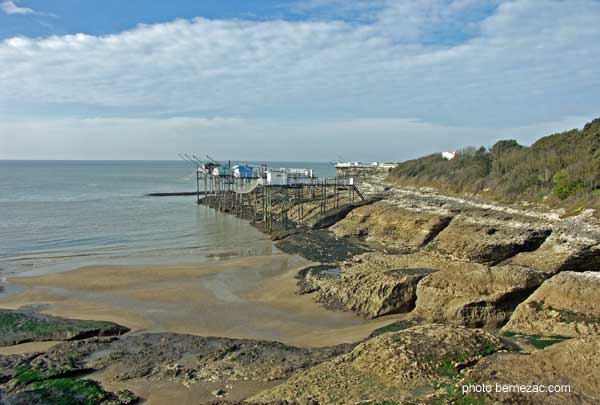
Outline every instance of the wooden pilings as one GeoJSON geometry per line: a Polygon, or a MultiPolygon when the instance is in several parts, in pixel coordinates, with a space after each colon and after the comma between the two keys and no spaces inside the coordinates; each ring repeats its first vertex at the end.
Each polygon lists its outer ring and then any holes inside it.
{"type": "Polygon", "coordinates": [[[250,179],[241,179],[230,176],[214,176],[203,173],[204,190],[200,191],[200,174],[197,182],[199,203],[208,205],[221,212],[229,212],[254,222],[262,221],[266,230],[270,232],[276,227],[286,229],[299,225],[305,224],[307,216],[315,215],[315,210],[322,213],[333,208],[338,208],[344,204],[354,203],[357,196],[362,197],[353,183],[345,179],[326,179],[305,184],[282,186],[270,186],[260,185],[248,192],[239,192],[244,184],[250,184],[250,179]]]}

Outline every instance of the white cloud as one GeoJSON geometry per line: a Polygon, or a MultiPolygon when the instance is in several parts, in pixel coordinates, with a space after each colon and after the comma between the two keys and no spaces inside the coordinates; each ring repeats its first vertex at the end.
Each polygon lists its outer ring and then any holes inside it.
{"type": "Polygon", "coordinates": [[[34,13],[34,10],[30,8],[24,7],[20,7],[16,5],[15,1],[4,1],[0,4],[0,8],[4,13],[9,15],[14,14],[30,14],[34,13]]]}
{"type": "Polygon", "coordinates": [[[33,121],[0,121],[0,159],[145,159],[177,159],[178,153],[187,152],[202,156],[208,154],[220,159],[334,161],[338,154],[348,159],[369,161],[386,160],[404,160],[444,150],[455,150],[467,145],[489,146],[501,139],[516,139],[527,145],[540,137],[558,131],[580,127],[592,117],[573,117],[529,126],[504,129],[479,128],[466,126],[450,127],[408,119],[340,119],[323,121],[307,120],[237,119],[218,117],[209,119],[182,117],[173,117],[168,119],[148,118],[40,119],[33,121]]]}
{"type": "MultiPolygon", "coordinates": [[[[372,21],[359,23],[327,19],[305,21],[183,20],[147,26],[109,36],[71,35],[36,39],[17,37],[0,42],[0,98],[0,116],[39,121],[41,115],[77,116],[110,114],[122,117],[136,116],[143,120],[165,116],[231,117],[249,122],[282,122],[279,133],[269,125],[264,138],[257,129],[252,135],[265,142],[289,136],[306,136],[284,123],[297,122],[297,127],[323,135],[313,142],[334,149],[359,132],[338,123],[405,121],[413,118],[439,131],[437,141],[407,135],[415,126],[395,126],[398,142],[391,142],[391,131],[385,139],[398,147],[427,151],[431,144],[443,144],[448,136],[463,140],[456,129],[475,128],[470,134],[478,133],[481,140],[470,144],[488,144],[501,129],[525,128],[550,122],[562,122],[572,116],[592,117],[600,108],[600,78],[596,73],[600,60],[600,3],[593,0],[545,0],[485,1],[494,14],[481,18],[482,1],[467,0],[385,1],[380,2],[381,7],[359,11],[374,16],[372,21]],[[430,42],[433,37],[461,33],[465,24],[475,24],[467,38],[440,44],[430,42]]],[[[40,142],[51,142],[51,136],[23,125],[24,131],[35,131],[40,142]]],[[[5,126],[0,127],[0,142],[8,143],[5,126]]],[[[222,127],[211,130],[214,138],[227,133],[222,127]]],[[[369,128],[358,125],[368,141],[369,128]]],[[[362,144],[355,149],[358,154],[370,146],[362,144]]],[[[122,139],[137,137],[122,130],[122,139]]],[[[382,150],[386,145],[372,145],[373,150],[382,150]]],[[[338,0],[312,0],[324,4],[338,0]]],[[[71,137],[85,137],[71,130],[71,137]]],[[[141,126],[134,126],[139,133],[145,132],[141,126]]],[[[22,142],[13,137],[10,142],[22,142]]]]}

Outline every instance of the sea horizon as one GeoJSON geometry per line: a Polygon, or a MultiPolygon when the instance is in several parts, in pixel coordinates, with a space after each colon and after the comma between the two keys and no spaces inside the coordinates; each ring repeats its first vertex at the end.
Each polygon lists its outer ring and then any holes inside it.
{"type": "MultiPolygon", "coordinates": [[[[196,205],[195,197],[146,197],[149,193],[196,191],[195,167],[181,160],[166,161],[108,160],[0,160],[0,235],[0,277],[70,270],[89,265],[201,263],[221,255],[237,256],[272,254],[272,244],[268,238],[245,221],[234,216],[218,214],[208,207],[196,205]]],[[[265,162],[279,166],[302,165],[315,170],[318,175],[327,176],[332,174],[333,167],[326,163],[304,162],[265,162]]]]}

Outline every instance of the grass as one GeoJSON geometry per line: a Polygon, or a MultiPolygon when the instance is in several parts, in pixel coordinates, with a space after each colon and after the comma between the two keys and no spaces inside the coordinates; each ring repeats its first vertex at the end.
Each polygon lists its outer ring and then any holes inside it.
{"type": "Polygon", "coordinates": [[[70,356],[69,361],[69,367],[62,369],[50,369],[46,371],[42,371],[36,370],[28,366],[22,366],[16,368],[15,380],[20,384],[25,385],[35,382],[47,380],[62,376],[75,370],[76,370],[76,365],[74,360],[70,356]]]}
{"type": "Polygon", "coordinates": [[[110,397],[110,394],[103,390],[97,382],[89,380],[69,378],[57,378],[67,370],[51,370],[43,372],[27,367],[19,367],[14,378],[20,385],[27,386],[24,392],[29,392],[41,400],[43,403],[51,405],[91,405],[98,404],[110,397]]]}
{"type": "Polygon", "coordinates": [[[96,321],[70,320],[38,318],[34,316],[21,313],[2,312],[0,315],[0,334],[22,333],[26,333],[38,336],[50,336],[56,333],[67,332],[79,332],[84,330],[105,328],[113,325],[110,322],[96,321]]]}
{"type": "Polygon", "coordinates": [[[452,378],[453,378],[459,375],[458,371],[454,365],[454,362],[451,360],[444,360],[440,365],[437,370],[437,374],[441,376],[452,378]]]}
{"type": "Polygon", "coordinates": [[[402,403],[397,402],[386,401],[382,402],[374,402],[376,403],[370,402],[366,402],[359,404],[362,405],[399,405],[402,403]]]}
{"type": "Polygon", "coordinates": [[[487,342],[484,347],[479,353],[482,356],[486,356],[494,353],[499,350],[498,349],[495,345],[490,342],[487,342]]]}
{"type": "Polygon", "coordinates": [[[27,384],[38,381],[44,380],[50,377],[52,375],[49,373],[44,373],[34,370],[29,367],[18,367],[16,370],[15,380],[20,384],[27,384]]]}
{"type": "Polygon", "coordinates": [[[109,394],[101,388],[97,382],[89,380],[63,378],[36,382],[32,384],[33,392],[38,395],[46,403],[54,405],[93,405],[98,404],[109,398],[109,394]]]}

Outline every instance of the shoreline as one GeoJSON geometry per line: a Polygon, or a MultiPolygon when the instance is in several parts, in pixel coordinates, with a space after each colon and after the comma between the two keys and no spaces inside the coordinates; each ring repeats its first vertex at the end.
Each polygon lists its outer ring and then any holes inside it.
{"type": "MultiPolygon", "coordinates": [[[[377,399],[385,402],[461,400],[456,391],[466,375],[485,382],[498,377],[515,384],[513,364],[518,364],[517,374],[538,368],[545,371],[538,376],[543,383],[553,384],[554,369],[583,393],[594,375],[593,369],[577,376],[566,362],[547,363],[546,351],[558,354],[595,351],[600,341],[587,338],[600,330],[589,313],[597,289],[586,284],[591,277],[576,272],[596,264],[598,232],[577,219],[556,221],[470,205],[418,192],[409,194],[393,189],[341,216],[339,207],[323,211],[314,208],[310,221],[275,223],[267,233],[260,221],[251,224],[270,238],[272,255],[233,257],[220,254],[218,262],[186,265],[92,266],[57,274],[10,279],[29,288],[12,301],[0,299],[0,308],[8,301],[16,307],[34,304],[33,310],[82,320],[93,313],[96,319],[112,320],[133,330],[122,336],[100,337],[48,346],[47,353],[37,353],[43,360],[74,354],[78,369],[93,371],[73,381],[97,381],[103,389],[123,393],[123,389],[150,403],[161,403],[167,398],[184,403],[304,403],[365,403],[377,399]],[[545,308],[544,299],[554,302],[545,308]],[[551,313],[560,307],[558,318],[551,313]]],[[[5,349],[18,353],[23,347],[5,349]]]]}
{"type": "Polygon", "coordinates": [[[300,270],[314,264],[296,255],[277,253],[272,256],[255,256],[222,260],[216,263],[192,265],[106,266],[90,266],[60,273],[31,277],[15,277],[10,279],[11,284],[23,286],[25,290],[17,294],[0,298],[0,307],[8,309],[33,308],[43,313],[67,318],[111,321],[131,329],[133,333],[163,332],[276,341],[301,347],[322,347],[342,343],[353,343],[364,339],[374,330],[402,318],[395,316],[366,321],[349,312],[331,311],[313,301],[311,295],[298,295],[296,277],[300,270]]]}

